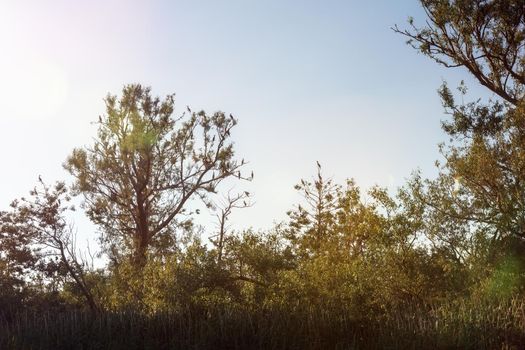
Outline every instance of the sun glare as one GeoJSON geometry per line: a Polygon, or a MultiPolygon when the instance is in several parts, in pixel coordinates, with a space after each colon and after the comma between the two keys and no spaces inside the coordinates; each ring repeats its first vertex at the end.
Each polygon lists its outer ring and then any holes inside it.
{"type": "Polygon", "coordinates": [[[63,69],[58,65],[44,59],[26,59],[13,62],[7,62],[0,64],[0,74],[3,78],[0,87],[0,108],[4,118],[39,120],[56,117],[67,97],[67,78],[63,69]]]}

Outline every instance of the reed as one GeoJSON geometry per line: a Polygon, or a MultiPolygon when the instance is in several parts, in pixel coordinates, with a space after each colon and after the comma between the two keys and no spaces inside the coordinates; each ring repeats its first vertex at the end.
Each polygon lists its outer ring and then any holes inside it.
{"type": "Polygon", "coordinates": [[[306,307],[289,309],[283,306],[251,308],[221,306],[197,307],[189,306],[177,311],[156,313],[148,315],[131,311],[105,312],[96,315],[81,311],[36,314],[20,313],[8,321],[4,319],[0,325],[0,349],[200,349],[461,349],[522,349],[525,345],[525,302],[517,300],[505,303],[493,304],[452,303],[425,309],[407,306],[376,317],[352,317],[344,308],[306,307]]]}

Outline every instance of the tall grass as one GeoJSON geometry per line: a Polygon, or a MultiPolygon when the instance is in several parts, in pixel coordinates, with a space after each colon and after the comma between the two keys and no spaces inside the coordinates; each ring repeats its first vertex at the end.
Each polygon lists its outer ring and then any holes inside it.
{"type": "Polygon", "coordinates": [[[410,307],[391,311],[377,319],[352,317],[342,309],[311,307],[289,310],[285,307],[247,309],[222,306],[202,308],[190,307],[175,312],[146,315],[133,312],[106,312],[96,315],[87,312],[73,311],[56,314],[49,313],[37,315],[23,312],[10,320],[1,320],[0,335],[0,349],[7,349],[520,349],[525,348],[525,303],[520,300],[496,305],[484,305],[452,304],[425,310],[410,307]]]}

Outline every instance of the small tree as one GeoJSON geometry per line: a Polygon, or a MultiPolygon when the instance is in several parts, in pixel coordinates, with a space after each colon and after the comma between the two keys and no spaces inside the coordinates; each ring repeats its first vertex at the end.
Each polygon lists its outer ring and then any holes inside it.
{"type": "Polygon", "coordinates": [[[150,88],[133,83],[124,87],[120,98],[109,94],[106,99],[106,115],[99,117],[97,138],[91,147],[75,149],[66,162],[64,167],[76,178],[74,189],[84,195],[86,210],[91,220],[101,228],[103,241],[113,254],[124,252],[132,255],[135,266],[141,267],[145,264],[148,251],[168,242],[173,242],[177,228],[190,222],[188,204],[191,199],[199,198],[211,206],[209,195],[216,193],[218,185],[227,178],[251,179],[240,172],[245,162],[235,160],[233,145],[230,140],[230,132],[237,122],[233,117],[220,112],[209,115],[203,111],[195,113],[188,109],[189,116],[184,114],[178,118],[174,117],[174,95],[169,95],[163,100],[151,96],[150,88]]]}
{"type": "Polygon", "coordinates": [[[333,183],[332,179],[326,179],[322,176],[321,165],[317,161],[317,175],[313,182],[302,179],[294,188],[304,197],[304,205],[298,204],[295,210],[291,210],[287,213],[290,218],[289,229],[289,234],[292,241],[301,242],[301,248],[311,253],[316,251],[324,241],[326,241],[332,233],[335,222],[335,215],[337,198],[336,196],[340,186],[333,183]]]}
{"type": "Polygon", "coordinates": [[[234,209],[249,208],[252,204],[250,201],[250,193],[246,191],[234,195],[230,192],[220,200],[216,215],[218,230],[217,234],[213,235],[210,240],[215,246],[217,250],[217,264],[221,266],[225,244],[225,242],[229,229],[228,222],[234,209]]]}
{"type": "Polygon", "coordinates": [[[93,311],[98,311],[98,306],[94,298],[90,287],[86,280],[86,272],[87,266],[84,260],[77,254],[73,226],[65,219],[65,213],[72,208],[67,205],[71,198],[64,183],[58,183],[52,187],[48,186],[40,179],[39,188],[35,187],[30,193],[30,197],[13,201],[11,212],[4,212],[0,220],[1,248],[5,243],[7,249],[1,253],[8,259],[5,261],[17,261],[15,272],[20,273],[24,263],[31,262],[30,266],[26,266],[34,271],[41,270],[49,274],[54,272],[63,277],[71,279],[79,289],[81,294],[85,299],[87,306],[93,311]],[[14,241],[17,247],[15,251],[13,247],[14,241]]]}
{"type": "Polygon", "coordinates": [[[21,231],[16,229],[16,220],[10,212],[2,211],[0,213],[0,305],[1,313],[6,313],[21,306],[22,301],[27,293],[28,276],[33,272],[33,267],[38,261],[40,255],[37,248],[31,245],[35,238],[34,232],[21,231]]]}

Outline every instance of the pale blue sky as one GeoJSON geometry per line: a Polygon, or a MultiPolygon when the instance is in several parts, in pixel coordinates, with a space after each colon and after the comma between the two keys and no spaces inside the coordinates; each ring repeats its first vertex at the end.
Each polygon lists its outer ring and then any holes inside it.
{"type": "MultiPolygon", "coordinates": [[[[432,177],[434,160],[438,158],[437,144],[446,139],[440,128],[440,120],[444,117],[436,91],[444,78],[455,86],[462,78],[471,81],[464,70],[446,70],[405,45],[405,39],[389,30],[395,23],[404,26],[410,14],[420,23],[425,19],[417,0],[379,1],[302,1],[266,0],[209,1],[49,0],[0,0],[0,131],[0,153],[2,164],[0,175],[0,208],[5,208],[12,199],[27,194],[40,174],[49,181],[68,178],[61,165],[73,147],[88,144],[95,133],[92,123],[104,111],[103,98],[108,92],[118,93],[124,83],[137,82],[152,86],[154,93],[162,95],[173,92],[177,94],[178,111],[184,110],[186,105],[211,112],[219,110],[234,114],[240,122],[233,135],[238,155],[248,160],[256,178],[247,188],[254,192],[256,205],[234,216],[236,227],[267,228],[286,217],[285,212],[301,198],[292,189],[299,179],[314,175],[316,159],[322,163],[327,174],[340,181],[351,176],[364,188],[374,184],[396,187],[417,167],[432,177]]],[[[474,83],[469,83],[477,95],[483,91],[474,83]]],[[[81,222],[82,231],[90,230],[81,222]]]]}

